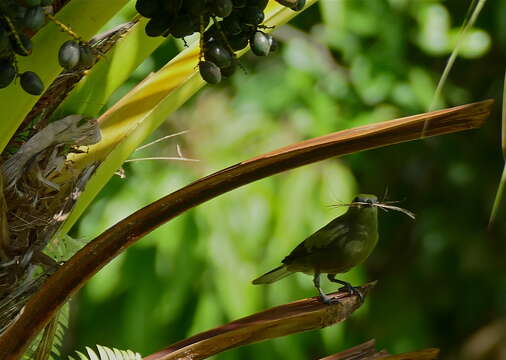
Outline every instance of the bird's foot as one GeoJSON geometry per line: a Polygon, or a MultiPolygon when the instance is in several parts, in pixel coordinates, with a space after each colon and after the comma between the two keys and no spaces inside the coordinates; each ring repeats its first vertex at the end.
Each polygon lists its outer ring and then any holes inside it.
{"type": "Polygon", "coordinates": [[[339,291],[343,291],[347,292],[351,295],[355,295],[359,297],[360,303],[363,303],[364,301],[364,296],[362,292],[356,287],[352,286],[350,283],[346,283],[344,287],[339,288],[339,291]]]}
{"type": "Polygon", "coordinates": [[[321,294],[320,296],[320,300],[325,304],[330,305],[334,304],[338,304],[340,303],[339,299],[328,296],[324,294],[321,294]]]}

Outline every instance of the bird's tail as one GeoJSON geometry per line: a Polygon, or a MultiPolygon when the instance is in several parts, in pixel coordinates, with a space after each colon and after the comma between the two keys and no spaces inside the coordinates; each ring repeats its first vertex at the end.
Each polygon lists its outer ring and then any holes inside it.
{"type": "Polygon", "coordinates": [[[293,273],[286,268],[285,264],[280,266],[268,272],[252,281],[253,284],[269,284],[279,280],[293,273]]]}

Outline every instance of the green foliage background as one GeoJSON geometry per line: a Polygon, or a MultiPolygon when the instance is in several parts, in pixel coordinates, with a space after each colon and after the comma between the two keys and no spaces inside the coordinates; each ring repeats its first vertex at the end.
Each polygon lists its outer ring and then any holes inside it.
{"type": "MultiPolygon", "coordinates": [[[[376,278],[380,282],[365,305],[343,325],[248,346],[219,355],[218,359],[316,359],[375,337],[380,347],[394,353],[429,347],[442,347],[443,359],[460,359],[470,355],[471,337],[492,323],[506,320],[505,241],[504,208],[492,232],[485,230],[501,166],[499,113],[495,113],[482,130],[404,144],[330,160],[266,179],[237,190],[197,208],[153,232],[96,275],[75,299],[68,350],[97,343],[141,352],[144,356],[185,337],[271,306],[315,295],[309,276],[298,274],[268,287],[252,286],[250,280],[275,266],[299,241],[344,211],[328,205],[350,200],[358,191],[382,195],[387,187],[390,199],[406,199],[401,205],[417,213],[416,222],[393,212],[380,214],[380,243],[366,264],[341,277],[357,285],[376,278]]],[[[237,162],[284,145],[337,130],[426,111],[468,8],[460,1],[388,0],[322,0],[291,23],[294,29],[280,28],[279,36],[285,38],[280,52],[263,60],[248,55],[242,60],[249,74],[239,73],[219,87],[206,88],[168,120],[152,139],[186,129],[191,132],[134,154],[138,156],[176,156],[176,144],[184,154],[201,162],[144,161],[125,164],[126,179],[113,178],[75,229],[72,236],[88,239],[144,205],[203,176],[237,162]]],[[[451,106],[501,95],[506,45],[506,0],[489,1],[462,48],[462,57],[458,60],[438,106],[451,106]]],[[[156,52],[113,98],[118,97],[176,53],[180,44],[168,43],[156,52]]]]}

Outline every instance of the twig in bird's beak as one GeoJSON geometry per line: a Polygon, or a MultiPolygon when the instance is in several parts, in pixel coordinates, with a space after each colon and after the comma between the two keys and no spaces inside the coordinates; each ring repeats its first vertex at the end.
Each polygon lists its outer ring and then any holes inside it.
{"type": "Polygon", "coordinates": [[[412,212],[406,209],[397,206],[391,205],[389,204],[398,203],[401,201],[386,201],[384,202],[376,202],[372,203],[364,202],[340,203],[341,204],[330,205],[333,207],[338,207],[342,206],[353,207],[364,205],[369,206],[374,206],[379,208],[385,211],[392,210],[397,211],[403,213],[413,219],[415,219],[415,214],[412,212]]]}
{"type": "Polygon", "coordinates": [[[399,207],[382,203],[375,203],[377,204],[373,204],[373,206],[376,206],[386,211],[388,209],[401,212],[413,219],[415,219],[415,214],[412,212],[406,209],[399,207]]]}

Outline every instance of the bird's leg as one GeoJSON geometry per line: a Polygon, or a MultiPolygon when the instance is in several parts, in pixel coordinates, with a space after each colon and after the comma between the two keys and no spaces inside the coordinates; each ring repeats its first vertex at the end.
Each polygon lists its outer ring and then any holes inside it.
{"type": "Polygon", "coordinates": [[[316,272],[314,275],[313,281],[314,285],[318,291],[321,299],[323,303],[327,304],[331,304],[338,301],[334,299],[332,299],[323,292],[320,286],[320,273],[316,272]]]}
{"type": "Polygon", "coordinates": [[[362,293],[357,289],[359,288],[353,287],[350,283],[340,280],[336,279],[335,276],[337,274],[328,274],[327,277],[329,281],[337,283],[338,283],[345,286],[344,287],[339,289],[340,291],[344,289],[349,293],[352,295],[356,295],[359,297],[361,304],[364,300],[364,297],[362,293]]]}

